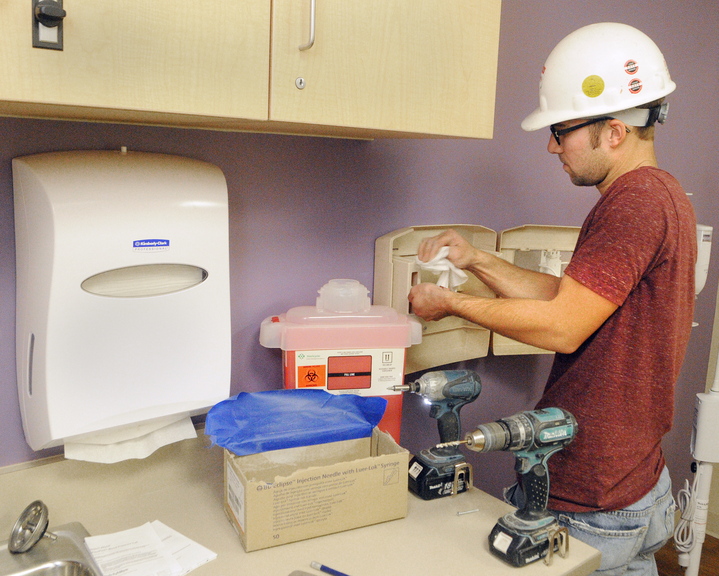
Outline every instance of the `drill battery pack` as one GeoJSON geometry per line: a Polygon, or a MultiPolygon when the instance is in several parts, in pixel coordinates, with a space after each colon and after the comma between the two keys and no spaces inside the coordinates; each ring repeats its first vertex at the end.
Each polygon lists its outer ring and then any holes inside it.
{"type": "Polygon", "coordinates": [[[498,522],[489,535],[490,551],[508,563],[516,567],[520,567],[538,560],[546,556],[548,552],[549,542],[546,536],[538,539],[529,533],[517,533],[510,530],[505,526],[498,522]]]}
{"type": "Polygon", "coordinates": [[[472,468],[461,455],[453,458],[437,457],[432,451],[426,450],[412,458],[409,465],[408,485],[410,490],[424,500],[429,500],[461,493],[467,491],[472,484],[472,468]]]}
{"type": "Polygon", "coordinates": [[[508,514],[501,518],[493,528],[488,538],[490,551],[506,562],[516,567],[520,567],[544,558],[549,565],[554,552],[558,552],[560,556],[565,557],[568,549],[568,533],[566,528],[561,528],[552,517],[539,522],[533,527],[522,521],[513,514],[508,514]]]}

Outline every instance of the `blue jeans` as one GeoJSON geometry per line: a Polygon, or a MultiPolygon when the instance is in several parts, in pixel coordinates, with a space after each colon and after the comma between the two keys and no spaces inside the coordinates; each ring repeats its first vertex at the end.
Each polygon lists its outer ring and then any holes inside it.
{"type": "MultiPolygon", "coordinates": [[[[645,496],[635,503],[621,510],[605,512],[590,512],[580,513],[549,511],[557,518],[560,525],[567,528],[571,536],[580,540],[599,550],[602,554],[600,568],[591,576],[658,576],[654,555],[668,540],[673,534],[675,505],[671,490],[671,481],[667,467],[665,467],[656,486],[645,496]]],[[[524,502],[524,495],[517,484],[505,490],[505,500],[509,503],[521,508],[524,502]]]]}

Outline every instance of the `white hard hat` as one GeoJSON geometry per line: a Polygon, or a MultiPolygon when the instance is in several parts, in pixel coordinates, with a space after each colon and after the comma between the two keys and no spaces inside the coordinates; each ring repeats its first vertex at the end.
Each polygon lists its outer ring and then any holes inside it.
{"type": "Polygon", "coordinates": [[[649,115],[647,110],[633,111],[635,107],[659,99],[673,92],[677,85],[671,80],[662,52],[649,37],[635,28],[621,23],[596,23],[579,29],[562,39],[548,57],[543,68],[539,88],[539,107],[520,124],[524,130],[531,131],[573,119],[603,116],[617,117],[631,125],[644,125],[649,115]]]}

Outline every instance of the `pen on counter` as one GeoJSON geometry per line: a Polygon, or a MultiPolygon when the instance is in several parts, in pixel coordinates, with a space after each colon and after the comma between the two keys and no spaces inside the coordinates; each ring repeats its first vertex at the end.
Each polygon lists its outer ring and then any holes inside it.
{"type": "Polygon", "coordinates": [[[349,576],[344,573],[326,566],[321,564],[318,562],[312,561],[310,566],[314,569],[324,572],[333,576],[349,576]]]}

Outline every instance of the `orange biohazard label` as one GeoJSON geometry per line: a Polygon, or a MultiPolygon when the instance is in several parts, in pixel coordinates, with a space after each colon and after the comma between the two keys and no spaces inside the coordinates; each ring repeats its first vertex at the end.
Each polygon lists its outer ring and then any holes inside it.
{"type": "Polygon", "coordinates": [[[297,388],[323,387],[326,386],[326,365],[315,365],[313,366],[297,366],[297,388]]]}

